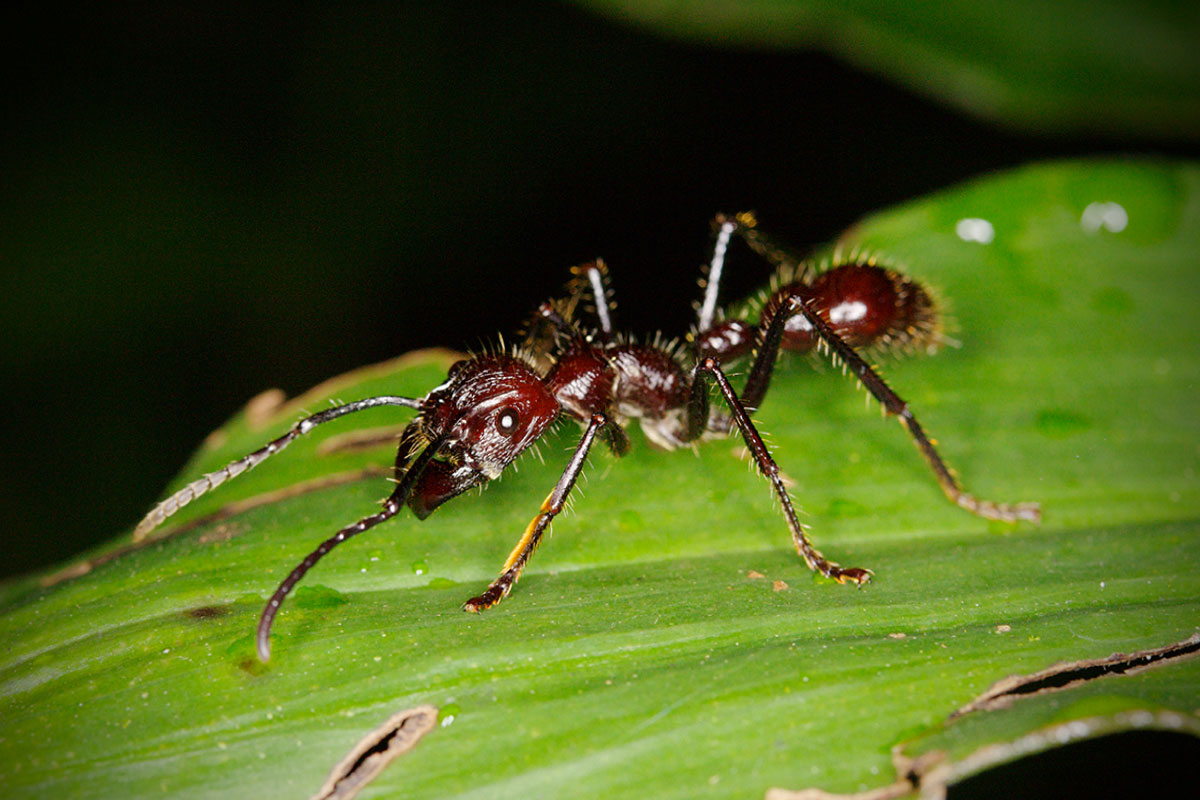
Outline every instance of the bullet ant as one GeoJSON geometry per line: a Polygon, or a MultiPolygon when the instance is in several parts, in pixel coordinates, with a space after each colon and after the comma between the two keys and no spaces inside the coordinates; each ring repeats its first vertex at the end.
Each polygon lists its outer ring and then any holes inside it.
{"type": "Polygon", "coordinates": [[[335,546],[398,514],[406,505],[422,520],[448,500],[496,478],[559,418],[570,417],[583,425],[583,433],[563,473],[507,559],[498,578],[462,607],[475,613],[495,606],[509,593],[574,486],[597,436],[619,457],[631,446],[624,427],[637,418],[651,444],[676,450],[709,434],[725,434],[738,429],[760,473],[771,483],[799,554],[811,569],[839,582],[860,585],[871,579],[871,570],[834,564],[811,545],[774,460],[749,415],[764,401],[780,349],[796,352],[824,351],[849,371],[907,430],[950,501],[980,517],[1008,522],[1041,520],[1036,503],[1001,504],[980,500],[965,492],[905,403],[859,353],[934,351],[943,341],[939,311],[930,293],[920,283],[867,257],[836,258],[825,269],[794,258],[759,231],[752,213],[714,218],[715,244],[695,327],[684,346],[658,341],[639,343],[613,331],[607,267],[599,260],[575,267],[564,298],[543,303],[534,314],[523,345],[512,350],[476,355],[453,364],[446,380],[422,398],[378,396],[331,408],[300,420],[287,433],[246,456],[189,484],[154,508],[138,526],[134,537],[143,537],[193,499],[252,468],[323,423],[375,406],[403,406],[419,411],[401,434],[395,464],[396,486],[379,511],[339,530],[300,562],[276,589],[263,611],[257,629],[257,652],[264,663],[270,657],[269,631],[282,602],[305,574],[335,546]],[[725,316],[716,303],[726,251],[734,235],[778,269],[759,302],[758,322],[725,316]],[[728,381],[723,364],[750,355],[751,365],[740,396],[728,381]],[[714,382],[729,411],[710,410],[710,388],[714,382]],[[579,322],[580,305],[595,318],[579,322]]]}

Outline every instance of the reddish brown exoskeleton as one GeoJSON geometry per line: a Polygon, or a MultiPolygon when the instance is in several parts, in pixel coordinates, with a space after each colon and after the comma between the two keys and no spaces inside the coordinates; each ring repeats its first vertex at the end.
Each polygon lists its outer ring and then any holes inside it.
{"type": "Polygon", "coordinates": [[[714,219],[716,241],[695,328],[683,347],[657,340],[644,344],[616,334],[611,320],[607,269],[600,260],[576,267],[565,298],[543,303],[532,318],[524,345],[511,351],[478,355],[453,364],[446,381],[422,398],[378,396],[339,406],[302,419],[286,434],[249,455],[195,481],[151,510],[134,535],[143,536],[194,498],[258,464],[316,426],[353,412],[382,405],[405,406],[419,411],[402,433],[395,464],[396,486],[379,511],[337,532],[311,553],[282,581],[263,610],[256,635],[260,659],[268,660],[270,627],[284,598],[316,562],[338,544],[398,514],[406,505],[422,520],[451,498],[496,478],[558,419],[567,416],[583,424],[583,433],[561,477],[507,559],[497,580],[463,605],[467,611],[484,611],[506,597],[574,486],[597,435],[617,457],[630,448],[624,427],[636,418],[651,443],[670,450],[737,428],[761,474],[769,481],[780,504],[796,548],[811,569],[840,582],[860,585],[871,579],[871,570],[832,563],[812,546],[773,460],[749,414],[763,402],[780,350],[825,350],[846,368],[907,429],[947,496],[960,507],[985,518],[1010,522],[1041,519],[1037,503],[1001,504],[978,500],[964,491],[904,402],[858,352],[935,350],[942,342],[940,315],[928,291],[914,280],[865,257],[837,259],[823,268],[796,259],[762,235],[751,213],[714,219]],[[716,304],[726,251],[734,235],[778,268],[770,287],[759,300],[757,322],[724,316],[716,304]],[[722,363],[750,356],[747,381],[739,396],[727,379],[722,363]],[[714,382],[729,414],[710,408],[710,389],[714,382]],[[588,304],[595,319],[586,324],[579,319],[588,304]]]}

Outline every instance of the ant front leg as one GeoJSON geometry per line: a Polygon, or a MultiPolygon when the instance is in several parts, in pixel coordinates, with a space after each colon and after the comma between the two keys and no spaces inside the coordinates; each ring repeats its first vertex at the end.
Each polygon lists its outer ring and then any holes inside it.
{"type": "Polygon", "coordinates": [[[608,267],[602,259],[597,259],[570,268],[571,278],[567,284],[567,295],[560,299],[544,302],[534,313],[525,326],[525,347],[538,359],[547,359],[556,346],[557,336],[584,338],[584,331],[578,327],[577,312],[581,305],[594,316],[597,326],[586,338],[601,345],[611,343],[615,336],[612,314],[614,307],[608,267]]]}
{"type": "Polygon", "coordinates": [[[851,582],[860,585],[869,581],[873,573],[865,568],[845,568],[827,559],[813,547],[807,536],[805,526],[800,521],[789,494],[780,476],[780,470],[750,418],[745,407],[732,387],[716,359],[707,357],[700,360],[693,369],[688,414],[687,435],[693,438],[703,432],[703,422],[707,416],[709,380],[715,380],[725,400],[760,473],[770,482],[779,501],[798,552],[812,570],[841,583],[851,582]]]}
{"type": "Polygon", "coordinates": [[[485,592],[467,601],[463,607],[465,611],[476,612],[485,610],[499,603],[510,592],[554,518],[560,513],[570,492],[581,473],[589,451],[599,431],[606,426],[617,425],[604,413],[598,413],[593,415],[571,459],[555,487],[543,503],[537,516],[530,522],[520,540],[507,559],[498,578],[490,584],[485,592]]]}

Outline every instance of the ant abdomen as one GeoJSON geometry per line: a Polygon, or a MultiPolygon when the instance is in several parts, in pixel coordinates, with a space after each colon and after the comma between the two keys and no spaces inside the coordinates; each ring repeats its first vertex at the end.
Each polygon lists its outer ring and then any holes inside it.
{"type": "MultiPolygon", "coordinates": [[[[785,268],[762,303],[757,325],[735,318],[721,320],[706,330],[692,333],[696,355],[716,357],[727,362],[750,353],[756,343],[756,334],[764,333],[773,317],[795,296],[807,302],[850,347],[880,352],[935,351],[942,341],[942,319],[937,302],[923,285],[909,276],[866,259],[842,263],[815,274],[810,266],[785,268]]],[[[801,353],[813,351],[818,340],[811,323],[800,313],[793,313],[785,322],[780,344],[783,350],[801,353]]]]}
{"type": "MultiPolygon", "coordinates": [[[[917,281],[897,271],[868,262],[853,262],[839,265],[818,274],[809,283],[793,282],[780,287],[772,293],[764,304],[759,325],[764,328],[793,295],[802,298],[819,314],[848,345],[857,349],[871,349],[880,351],[934,349],[940,342],[941,320],[937,306],[930,293],[917,281]]],[[[809,352],[816,346],[817,338],[809,321],[802,314],[794,314],[786,321],[781,342],[783,349],[795,352],[809,352]]]]}

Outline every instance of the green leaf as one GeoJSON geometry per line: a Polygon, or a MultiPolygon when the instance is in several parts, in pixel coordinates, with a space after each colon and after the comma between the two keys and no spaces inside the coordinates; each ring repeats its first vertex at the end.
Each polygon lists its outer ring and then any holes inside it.
{"type": "MultiPolygon", "coordinates": [[[[1200,12],[1188,4],[1118,0],[1098,4],[1079,0],[982,4],[967,0],[922,4],[893,0],[873,1],[774,0],[734,3],[705,0],[575,0],[583,7],[672,36],[720,45],[820,49],[976,115],[1031,129],[1115,132],[1194,139],[1200,128],[1200,12]]],[[[869,119],[872,109],[855,109],[854,113],[869,119]]]]}
{"type": "MultiPolygon", "coordinates": [[[[1128,159],[1039,165],[965,185],[861,221],[842,244],[882,250],[949,299],[961,347],[883,367],[974,493],[993,500],[1043,502],[1044,524],[1011,527],[980,521],[947,503],[902,429],[869,410],[851,381],[800,358],[783,363],[759,419],[824,552],[844,564],[873,568],[877,579],[862,591],[813,578],[793,551],[775,504],[732,440],[710,441],[695,454],[652,451],[638,433],[625,460],[596,451],[579,495],[508,600],[480,616],[458,610],[492,578],[559,473],[578,432],[564,424],[517,473],[418,522],[407,514],[339,548],[314,570],[277,620],[269,666],[254,659],[253,630],[264,599],[296,562],[337,527],[373,511],[388,489],[389,446],[328,450],[359,427],[401,424],[411,412],[384,407],[326,427],[173,517],[163,540],[130,550],[127,535],[89,555],[91,571],[10,581],[0,595],[0,768],[7,797],[308,796],[359,738],[397,711],[431,703],[443,722],[369,784],[362,797],[534,796],[747,797],[778,787],[855,791],[891,782],[890,747],[903,743],[909,755],[940,749],[961,764],[979,747],[1075,719],[1102,719],[1095,731],[1120,729],[1129,710],[1192,713],[1197,662],[1164,662],[1136,679],[1115,675],[949,722],[949,715],[1000,679],[1070,661],[1163,647],[1195,633],[1200,592],[1200,428],[1196,253],[1200,251],[1200,166],[1128,159]],[[955,235],[988,230],[988,245],[955,235]]],[[[360,371],[272,411],[261,401],[208,440],[176,485],[254,449],[329,399],[426,391],[441,381],[453,354],[434,351],[360,371]]],[[[744,256],[730,268],[767,270],[744,256]]]]}

